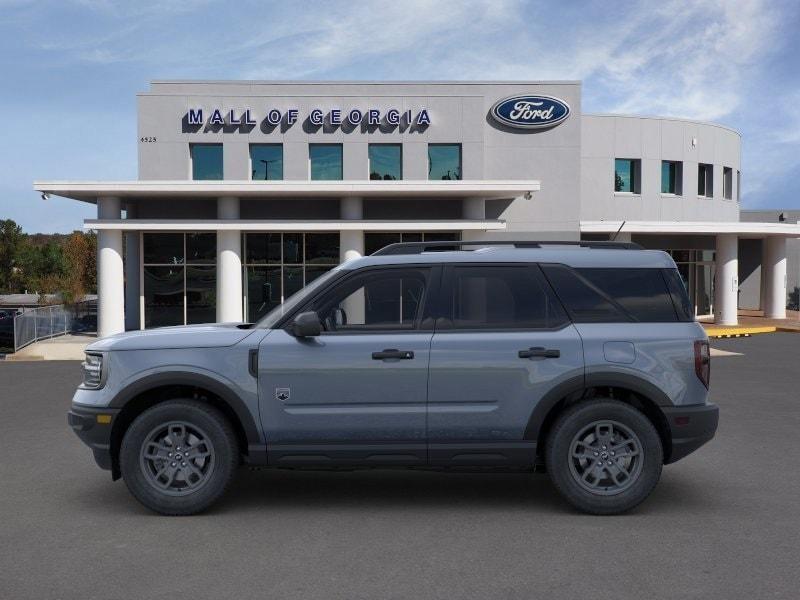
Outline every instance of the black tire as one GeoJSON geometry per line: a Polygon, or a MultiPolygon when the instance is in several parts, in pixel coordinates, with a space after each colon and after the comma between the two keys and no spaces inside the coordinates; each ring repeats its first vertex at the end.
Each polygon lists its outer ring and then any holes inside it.
{"type": "Polygon", "coordinates": [[[620,401],[608,399],[595,399],[578,402],[558,416],[548,436],[545,451],[547,471],[557,490],[572,506],[584,512],[599,515],[618,514],[632,509],[645,500],[659,481],[663,463],[663,447],[658,433],[648,418],[637,409],[620,401]],[[633,451],[638,445],[639,455],[633,451]]]}
{"type": "Polygon", "coordinates": [[[120,452],[120,466],[122,477],[133,496],[147,508],[165,515],[191,515],[205,510],[221,497],[232,480],[240,459],[237,439],[230,423],[222,413],[213,407],[198,401],[178,399],[160,403],[145,411],[136,418],[125,433],[120,452]]]}

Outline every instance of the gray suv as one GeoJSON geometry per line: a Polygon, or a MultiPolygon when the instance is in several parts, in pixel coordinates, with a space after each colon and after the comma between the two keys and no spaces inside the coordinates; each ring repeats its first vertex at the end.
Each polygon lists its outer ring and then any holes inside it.
{"type": "Polygon", "coordinates": [[[115,335],[89,345],[83,365],[84,381],[75,393],[67,421],[114,480],[122,477],[133,495],[148,508],[168,515],[196,514],[220,498],[241,464],[300,469],[390,468],[546,470],[558,491],[576,508],[594,514],[621,513],[641,503],[654,489],[664,464],[675,462],[713,438],[719,409],[708,401],[710,362],[707,336],[697,322],[675,263],[667,254],[624,243],[566,242],[423,242],[388,246],[370,256],[347,262],[314,280],[256,323],[232,323],[165,328],[115,335]]]}

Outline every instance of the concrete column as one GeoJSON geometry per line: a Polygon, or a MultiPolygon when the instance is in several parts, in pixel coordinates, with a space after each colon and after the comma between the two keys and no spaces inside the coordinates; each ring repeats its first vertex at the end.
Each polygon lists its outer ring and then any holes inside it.
{"type": "Polygon", "coordinates": [[[734,234],[719,234],[716,238],[716,264],[715,287],[715,323],[722,325],[738,325],[738,236],[734,234]]]}
{"type": "Polygon", "coordinates": [[[763,288],[765,296],[762,306],[764,307],[764,317],[778,319],[786,319],[787,281],[787,269],[786,238],[779,236],[770,236],[763,239],[764,246],[761,275],[766,279],[763,288]]]}
{"type": "Polygon", "coordinates": [[[465,198],[462,202],[462,214],[464,219],[475,220],[485,220],[485,199],[481,198],[465,198]]]}
{"type": "MultiPolygon", "coordinates": [[[[344,262],[362,257],[364,253],[364,230],[340,230],[340,262],[344,262]]],[[[345,300],[342,307],[346,312],[349,323],[358,324],[363,324],[365,317],[365,299],[362,291],[353,294],[345,300]]],[[[363,220],[363,199],[356,197],[343,197],[340,202],[340,215],[342,220],[363,220]]]]}
{"type": "MultiPolygon", "coordinates": [[[[124,235],[125,255],[124,259],[125,281],[125,327],[127,331],[141,329],[140,308],[140,231],[126,231],[124,235]]],[[[126,219],[133,219],[137,218],[136,208],[135,204],[127,204],[126,209],[126,219]]]]}
{"type": "MultiPolygon", "coordinates": [[[[122,232],[118,230],[98,230],[97,278],[98,298],[98,337],[102,338],[125,331],[125,294],[124,289],[122,232]]],[[[99,219],[117,220],[121,219],[121,203],[118,197],[104,197],[97,200],[98,214],[99,219]]]]}
{"type": "MultiPolygon", "coordinates": [[[[241,248],[241,230],[236,230],[217,231],[217,297],[216,316],[217,322],[239,322],[243,320],[243,298],[241,248]]],[[[239,219],[240,211],[239,199],[235,197],[220,197],[217,202],[218,214],[218,219],[239,219]]]]}

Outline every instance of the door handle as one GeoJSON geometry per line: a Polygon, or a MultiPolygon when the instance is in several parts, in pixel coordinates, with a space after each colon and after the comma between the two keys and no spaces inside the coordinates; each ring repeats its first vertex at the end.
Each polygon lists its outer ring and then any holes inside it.
{"type": "Polygon", "coordinates": [[[532,347],[526,350],[520,350],[518,353],[518,357],[523,359],[540,358],[560,358],[560,349],[547,349],[543,347],[532,347]]]}
{"type": "Polygon", "coordinates": [[[405,351],[394,349],[384,349],[384,350],[372,353],[372,360],[398,359],[414,359],[414,351],[405,351]]]}

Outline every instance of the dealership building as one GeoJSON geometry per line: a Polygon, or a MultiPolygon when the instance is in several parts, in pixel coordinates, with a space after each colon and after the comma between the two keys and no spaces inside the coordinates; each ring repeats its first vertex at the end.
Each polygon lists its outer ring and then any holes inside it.
{"type": "Polygon", "coordinates": [[[785,318],[787,299],[786,239],[800,236],[797,219],[740,219],[741,136],[724,125],[663,117],[583,114],[580,81],[492,82],[327,82],[157,81],[138,97],[138,179],[134,181],[35,181],[37,191],[97,205],[97,218],[84,221],[85,228],[98,231],[98,334],[103,336],[129,329],[218,321],[253,321],[341,261],[370,253],[391,242],[429,240],[618,240],[669,251],[677,264],[698,316],[735,325],[743,288],[747,305],[773,318],[785,318]]]}

